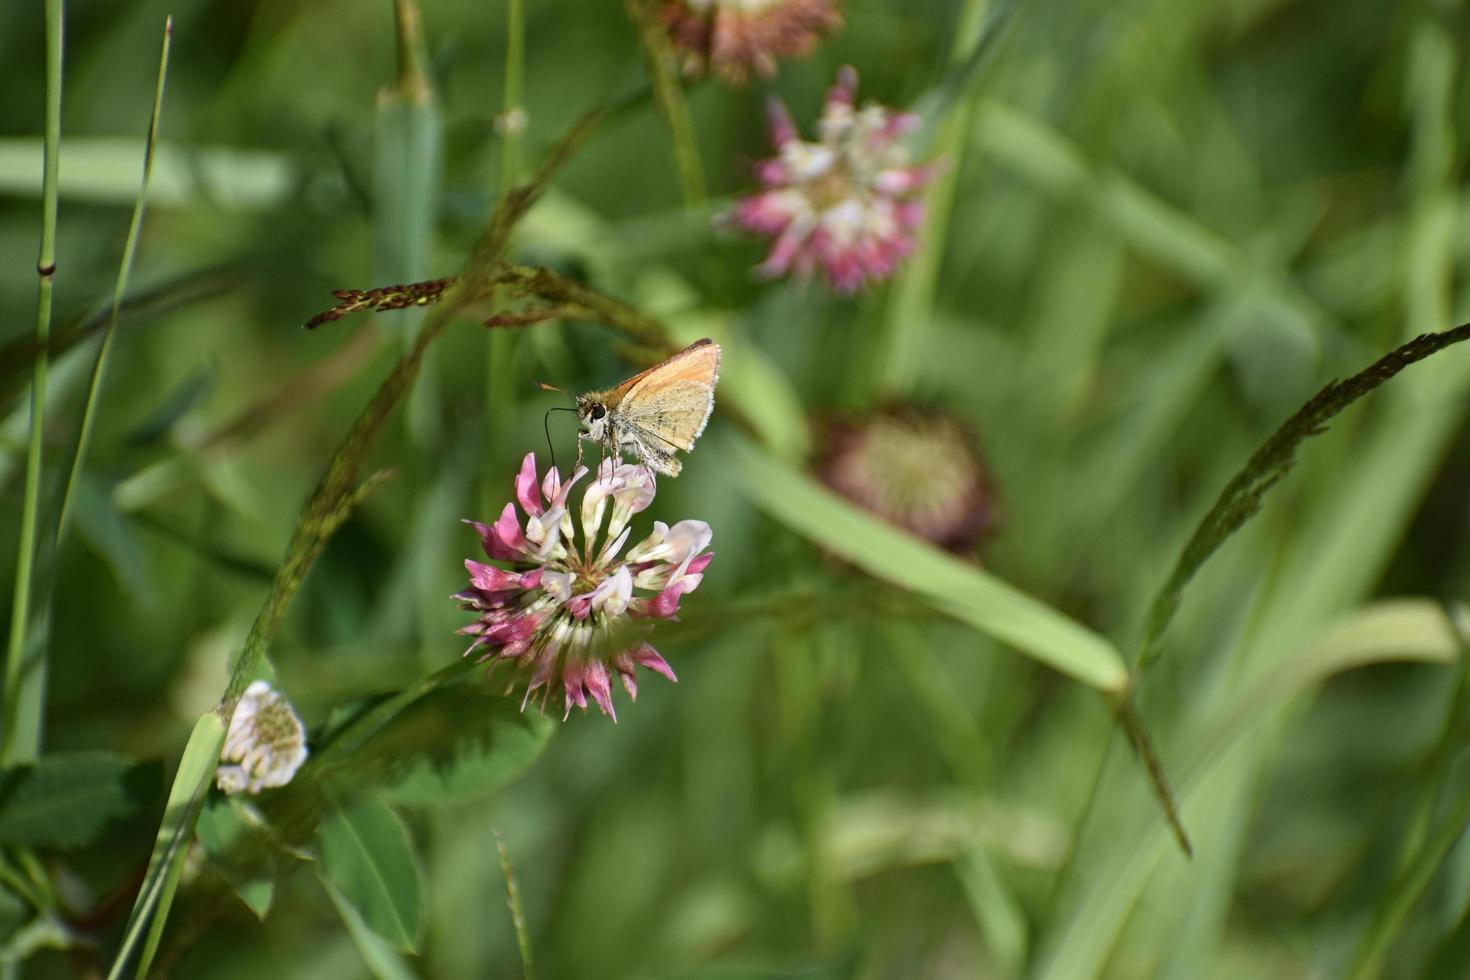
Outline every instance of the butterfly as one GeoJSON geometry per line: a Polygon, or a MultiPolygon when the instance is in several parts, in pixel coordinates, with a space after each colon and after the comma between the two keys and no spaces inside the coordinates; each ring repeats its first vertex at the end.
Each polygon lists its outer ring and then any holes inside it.
{"type": "MultiPolygon", "coordinates": [[[[714,389],[718,381],[721,348],[707,337],[609,389],[577,395],[575,411],[579,420],[579,463],[582,440],[594,443],[613,455],[628,454],[656,472],[672,477],[679,475],[683,463],[674,457],[675,451],[689,452],[705,427],[713,407],[714,389]]],[[[547,390],[561,390],[542,384],[547,390]]]]}

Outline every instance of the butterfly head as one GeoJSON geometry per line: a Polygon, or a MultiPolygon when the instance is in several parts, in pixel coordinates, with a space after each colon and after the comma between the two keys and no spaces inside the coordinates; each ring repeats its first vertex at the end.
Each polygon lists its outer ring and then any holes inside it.
{"type": "Polygon", "coordinates": [[[577,411],[582,436],[591,441],[601,443],[607,441],[610,416],[606,402],[599,392],[577,396],[577,411]]]}

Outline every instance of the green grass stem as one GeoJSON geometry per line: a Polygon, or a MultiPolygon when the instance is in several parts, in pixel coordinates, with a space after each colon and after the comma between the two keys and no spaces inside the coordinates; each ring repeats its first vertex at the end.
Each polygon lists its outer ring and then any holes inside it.
{"type": "Polygon", "coordinates": [[[46,64],[45,109],[45,144],[41,240],[37,268],[39,278],[36,327],[38,351],[33,370],[24,495],[5,673],[5,709],[0,741],[0,765],[11,766],[34,761],[39,757],[44,715],[46,660],[43,650],[33,657],[27,645],[42,482],[44,417],[49,358],[48,353],[56,263],[56,239],[63,69],[63,0],[46,0],[44,9],[46,64]]]}

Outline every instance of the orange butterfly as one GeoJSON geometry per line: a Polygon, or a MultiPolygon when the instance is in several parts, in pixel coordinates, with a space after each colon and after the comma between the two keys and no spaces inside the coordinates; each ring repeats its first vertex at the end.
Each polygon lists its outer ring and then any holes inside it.
{"type": "Polygon", "coordinates": [[[610,389],[577,395],[575,410],[579,418],[579,463],[581,455],[580,440],[592,441],[613,454],[627,453],[659,473],[673,477],[679,474],[683,464],[674,455],[675,450],[689,452],[704,429],[713,407],[714,389],[718,381],[721,348],[707,337],[610,389]]]}

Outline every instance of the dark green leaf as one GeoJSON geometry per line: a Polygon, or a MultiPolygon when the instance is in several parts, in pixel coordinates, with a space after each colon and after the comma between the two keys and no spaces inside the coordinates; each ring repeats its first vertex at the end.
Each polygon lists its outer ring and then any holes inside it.
{"type": "Polygon", "coordinates": [[[235,893],[259,919],[263,920],[269,911],[274,895],[275,866],[267,848],[242,846],[249,838],[252,843],[261,843],[262,829],[242,819],[233,802],[226,798],[216,797],[204,806],[195,827],[196,837],[214,864],[215,868],[235,893]]]}
{"type": "Polygon", "coordinates": [[[29,909],[25,901],[8,888],[0,886],[0,944],[8,943],[26,921],[29,909]]]}
{"type": "Polygon", "coordinates": [[[358,753],[358,762],[378,773],[376,784],[384,787],[384,800],[412,807],[447,806],[484,798],[510,783],[536,760],[558,725],[538,712],[521,712],[517,700],[462,683],[427,695],[405,710],[358,753]]]}

